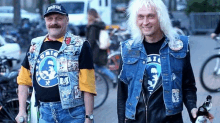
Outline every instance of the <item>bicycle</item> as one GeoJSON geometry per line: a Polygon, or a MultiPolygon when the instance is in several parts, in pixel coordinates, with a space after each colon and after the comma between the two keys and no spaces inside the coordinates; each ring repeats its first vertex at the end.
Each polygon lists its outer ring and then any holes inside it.
{"type": "MultiPolygon", "coordinates": [[[[14,85],[17,84],[13,81],[17,78],[18,72],[10,72],[9,74],[5,75],[0,75],[0,98],[1,96],[0,103],[0,122],[8,123],[15,122],[15,118],[19,111],[19,101],[17,95],[17,87],[16,89],[14,85]]],[[[27,99],[27,104],[29,104],[29,102],[27,99]]]]}
{"type": "MultiPolygon", "coordinates": [[[[206,90],[210,92],[220,92],[220,47],[218,47],[214,49],[218,50],[218,54],[217,54],[211,56],[204,62],[200,71],[200,80],[202,87],[206,90]]],[[[218,42],[216,43],[220,43],[219,40],[220,42],[220,37],[216,37],[215,40],[218,42]]]]}
{"type": "Polygon", "coordinates": [[[94,109],[96,109],[103,105],[107,98],[109,93],[109,86],[106,80],[100,72],[96,71],[95,72],[95,80],[96,86],[97,96],[95,96],[94,101],[94,109]]]}

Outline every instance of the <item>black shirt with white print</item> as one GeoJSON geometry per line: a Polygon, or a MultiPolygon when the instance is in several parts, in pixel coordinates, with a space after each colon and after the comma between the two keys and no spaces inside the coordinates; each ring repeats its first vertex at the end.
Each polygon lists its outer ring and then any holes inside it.
{"type": "Polygon", "coordinates": [[[144,85],[147,84],[147,90],[148,96],[152,93],[158,81],[159,77],[161,73],[161,65],[159,51],[165,39],[165,37],[162,38],[162,39],[155,43],[149,43],[144,40],[143,42],[145,49],[145,50],[147,53],[147,65],[145,69],[145,78],[147,75],[147,77],[144,82],[144,85]]]}

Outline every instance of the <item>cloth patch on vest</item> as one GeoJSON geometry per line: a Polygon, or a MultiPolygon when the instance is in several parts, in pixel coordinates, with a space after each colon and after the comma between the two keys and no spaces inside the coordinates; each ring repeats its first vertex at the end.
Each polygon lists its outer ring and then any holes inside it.
{"type": "Polygon", "coordinates": [[[78,61],[68,60],[67,63],[68,70],[69,72],[72,71],[78,71],[79,69],[78,65],[78,61]]]}
{"type": "Polygon", "coordinates": [[[65,101],[70,99],[70,97],[71,91],[69,90],[63,90],[65,91],[61,91],[61,95],[63,100],[65,101]]]}
{"type": "Polygon", "coordinates": [[[63,55],[61,55],[57,57],[57,59],[58,65],[57,63],[58,67],[59,72],[68,72],[67,67],[67,60],[65,56],[63,55]]]}
{"type": "Polygon", "coordinates": [[[178,51],[182,49],[183,47],[183,42],[180,40],[178,40],[173,43],[175,44],[171,44],[171,42],[169,42],[169,45],[170,49],[175,50],[173,51],[178,51]]]}
{"type": "Polygon", "coordinates": [[[66,86],[70,84],[68,76],[67,72],[66,74],[65,72],[66,76],[61,75],[59,76],[60,80],[60,84],[58,85],[62,86],[66,86]]]}
{"type": "Polygon", "coordinates": [[[68,46],[69,45],[71,41],[71,37],[66,37],[65,42],[68,46]]]}
{"type": "Polygon", "coordinates": [[[172,80],[175,80],[176,78],[176,76],[173,72],[172,74],[172,80]]]}
{"type": "Polygon", "coordinates": [[[172,89],[172,102],[175,102],[173,103],[178,102],[179,102],[179,89],[172,89]]]}
{"type": "Polygon", "coordinates": [[[81,98],[81,92],[79,88],[79,86],[74,86],[75,99],[81,98]]]}

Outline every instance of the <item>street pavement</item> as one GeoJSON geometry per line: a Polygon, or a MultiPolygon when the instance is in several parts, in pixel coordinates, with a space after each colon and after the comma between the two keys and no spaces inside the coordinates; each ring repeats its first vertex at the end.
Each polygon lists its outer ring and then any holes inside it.
{"type": "MultiPolygon", "coordinates": [[[[199,72],[204,61],[210,56],[215,53],[214,47],[216,47],[216,43],[214,40],[210,39],[209,35],[198,35],[194,36],[190,36],[191,62],[195,77],[196,81],[196,85],[198,90],[197,93],[198,98],[197,105],[198,106],[202,105],[203,103],[206,99],[207,95],[211,95],[213,98],[213,107],[210,112],[212,114],[215,116],[214,122],[212,123],[220,123],[219,115],[220,109],[220,93],[215,93],[213,94],[206,91],[202,88],[199,79],[199,72]]],[[[117,116],[117,89],[113,89],[112,87],[112,83],[108,83],[110,84],[110,91],[109,96],[104,104],[99,108],[94,111],[95,119],[95,123],[118,123],[117,116]]],[[[184,106],[183,117],[184,123],[190,123],[190,122],[188,114],[184,106]]]]}

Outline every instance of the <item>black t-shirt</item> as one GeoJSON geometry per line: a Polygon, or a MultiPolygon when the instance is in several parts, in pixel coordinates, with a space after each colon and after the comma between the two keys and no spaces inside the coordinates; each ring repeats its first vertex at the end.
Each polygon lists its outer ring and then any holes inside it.
{"type": "MultiPolygon", "coordinates": [[[[47,41],[42,44],[34,72],[34,77],[33,81],[36,94],[36,99],[43,102],[53,102],[60,101],[60,98],[58,84],[57,70],[56,63],[57,63],[56,58],[59,50],[62,44],[61,42],[57,41],[47,41]]],[[[79,58],[79,69],[94,69],[93,65],[91,48],[90,49],[90,45],[87,41],[83,43],[83,44],[79,58]]],[[[29,66],[28,57],[26,56],[22,64],[22,66],[29,70],[29,66]]]]}
{"type": "Polygon", "coordinates": [[[150,95],[153,91],[156,85],[160,75],[161,71],[161,65],[159,51],[165,39],[165,37],[162,38],[162,39],[155,43],[149,43],[144,40],[143,42],[145,49],[145,50],[147,53],[147,64],[144,77],[144,81],[143,85],[144,87],[145,93],[149,93],[146,95],[150,95]],[[147,74],[147,79],[146,77],[147,74]]]}

